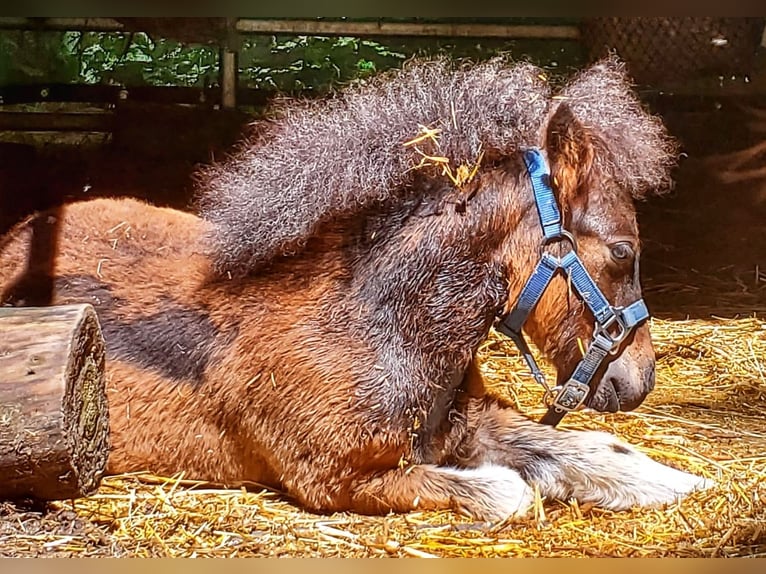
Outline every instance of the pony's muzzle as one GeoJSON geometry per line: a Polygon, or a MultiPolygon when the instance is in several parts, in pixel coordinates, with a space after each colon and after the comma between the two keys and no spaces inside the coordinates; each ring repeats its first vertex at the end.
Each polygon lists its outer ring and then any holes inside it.
{"type": "Polygon", "coordinates": [[[653,357],[642,364],[618,359],[609,364],[596,390],[586,403],[589,407],[602,412],[631,411],[638,407],[655,386],[655,365],[653,357]]]}

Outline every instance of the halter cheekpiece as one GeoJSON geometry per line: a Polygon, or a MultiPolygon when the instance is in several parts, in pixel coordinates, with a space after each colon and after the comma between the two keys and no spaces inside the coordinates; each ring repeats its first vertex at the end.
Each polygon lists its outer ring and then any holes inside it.
{"type": "Polygon", "coordinates": [[[545,401],[549,409],[540,422],[554,426],[570,411],[578,409],[585,401],[591,389],[595,389],[598,383],[593,377],[607,354],[616,352],[622,342],[636,326],[648,318],[649,313],[642,298],[625,307],[611,306],[584,266],[577,253],[577,247],[573,236],[563,228],[560,211],[550,183],[550,173],[545,157],[538,148],[524,150],[523,157],[532,185],[536,205],[544,236],[542,241],[540,259],[522,290],[514,308],[501,318],[495,328],[512,339],[522,354],[535,380],[545,388],[545,401]],[[522,328],[529,314],[538,302],[552,279],[559,270],[568,277],[578,296],[588,307],[595,317],[595,325],[593,338],[587,350],[571,376],[564,384],[553,388],[549,387],[531,352],[522,332],[522,328]],[[555,257],[545,250],[546,245],[562,241],[569,243],[571,248],[562,258],[555,257]]]}

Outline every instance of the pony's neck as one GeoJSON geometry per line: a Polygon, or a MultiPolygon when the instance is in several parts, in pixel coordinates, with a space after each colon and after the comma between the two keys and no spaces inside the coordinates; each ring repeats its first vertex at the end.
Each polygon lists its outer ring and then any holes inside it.
{"type": "MultiPolygon", "coordinates": [[[[518,234],[529,235],[528,224],[519,225],[524,211],[516,206],[518,182],[512,178],[498,176],[496,181],[485,179],[478,194],[467,203],[465,213],[458,212],[453,204],[445,203],[438,214],[422,215],[422,204],[411,206],[406,215],[399,209],[393,217],[383,214],[376,218],[369,218],[356,248],[346,301],[347,307],[359,313],[352,324],[358,339],[371,341],[376,354],[373,365],[356,390],[361,399],[369,395],[371,423],[378,417],[403,418],[407,424],[416,418],[423,438],[438,434],[455,400],[466,370],[508,297],[508,246],[523,243],[508,239],[518,234]],[[386,378],[385,385],[379,383],[384,373],[386,378]]],[[[428,439],[420,447],[427,449],[428,439]]]]}
{"type": "Polygon", "coordinates": [[[430,338],[451,341],[461,341],[470,346],[479,343],[489,328],[493,311],[504,299],[503,270],[493,260],[490,247],[484,252],[470,238],[453,212],[434,216],[409,218],[399,229],[393,230],[384,226],[374,232],[385,237],[354,262],[352,295],[372,310],[371,323],[390,333],[394,331],[428,344],[430,338]]]}
{"type": "Polygon", "coordinates": [[[518,197],[519,185],[513,176],[499,175],[484,179],[480,192],[466,204],[464,213],[443,200],[444,193],[432,194],[443,199],[437,209],[423,208],[423,198],[408,207],[405,215],[401,209],[394,214],[369,219],[359,243],[353,265],[351,296],[369,312],[365,314],[367,327],[390,339],[399,337],[402,344],[419,351],[432,364],[466,363],[487,335],[497,313],[507,301],[510,267],[509,249],[527,244],[529,232],[519,226],[522,216],[528,219],[524,206],[530,202],[518,197]]]}
{"type": "Polygon", "coordinates": [[[509,285],[513,285],[514,275],[532,270],[541,231],[532,228],[536,220],[533,196],[524,178],[512,174],[519,172],[506,164],[504,169],[485,175],[478,193],[459,210],[454,201],[461,194],[436,187],[424,188],[418,198],[397,203],[388,214],[384,208],[375,216],[368,217],[356,243],[352,270],[352,296],[361,300],[372,312],[371,323],[425,343],[430,336],[439,343],[443,341],[461,342],[474,350],[487,335],[495,315],[507,302],[509,285]]]}

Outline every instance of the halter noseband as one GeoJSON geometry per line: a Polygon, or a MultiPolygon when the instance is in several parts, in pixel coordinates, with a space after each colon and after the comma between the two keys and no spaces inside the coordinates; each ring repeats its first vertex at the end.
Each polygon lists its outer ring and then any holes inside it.
{"type": "Polygon", "coordinates": [[[577,253],[577,247],[572,235],[563,229],[559,208],[550,185],[550,174],[545,158],[539,149],[534,148],[524,151],[523,156],[532,185],[537,209],[544,236],[542,241],[540,259],[522,290],[514,308],[507,314],[501,317],[495,329],[512,339],[522,354],[534,377],[546,390],[545,399],[549,409],[540,422],[554,426],[570,411],[578,409],[585,401],[591,389],[597,386],[594,375],[608,353],[614,353],[633,328],[648,318],[649,314],[644,301],[640,299],[625,307],[615,307],[610,304],[587,271],[577,253]],[[593,338],[589,347],[567,382],[552,389],[548,387],[544,375],[539,368],[522,333],[522,328],[528,316],[559,269],[568,277],[577,294],[592,312],[596,320],[593,338]],[[545,246],[555,241],[568,241],[572,249],[560,259],[543,250],[545,246]]]}

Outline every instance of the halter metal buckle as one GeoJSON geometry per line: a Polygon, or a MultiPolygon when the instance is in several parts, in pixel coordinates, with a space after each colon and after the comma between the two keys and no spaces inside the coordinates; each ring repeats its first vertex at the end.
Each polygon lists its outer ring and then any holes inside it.
{"type": "Polygon", "coordinates": [[[590,386],[581,382],[571,379],[561,386],[553,388],[550,393],[546,394],[546,401],[549,407],[552,407],[559,411],[571,411],[576,410],[583,405],[590,391],[590,386]]]}

